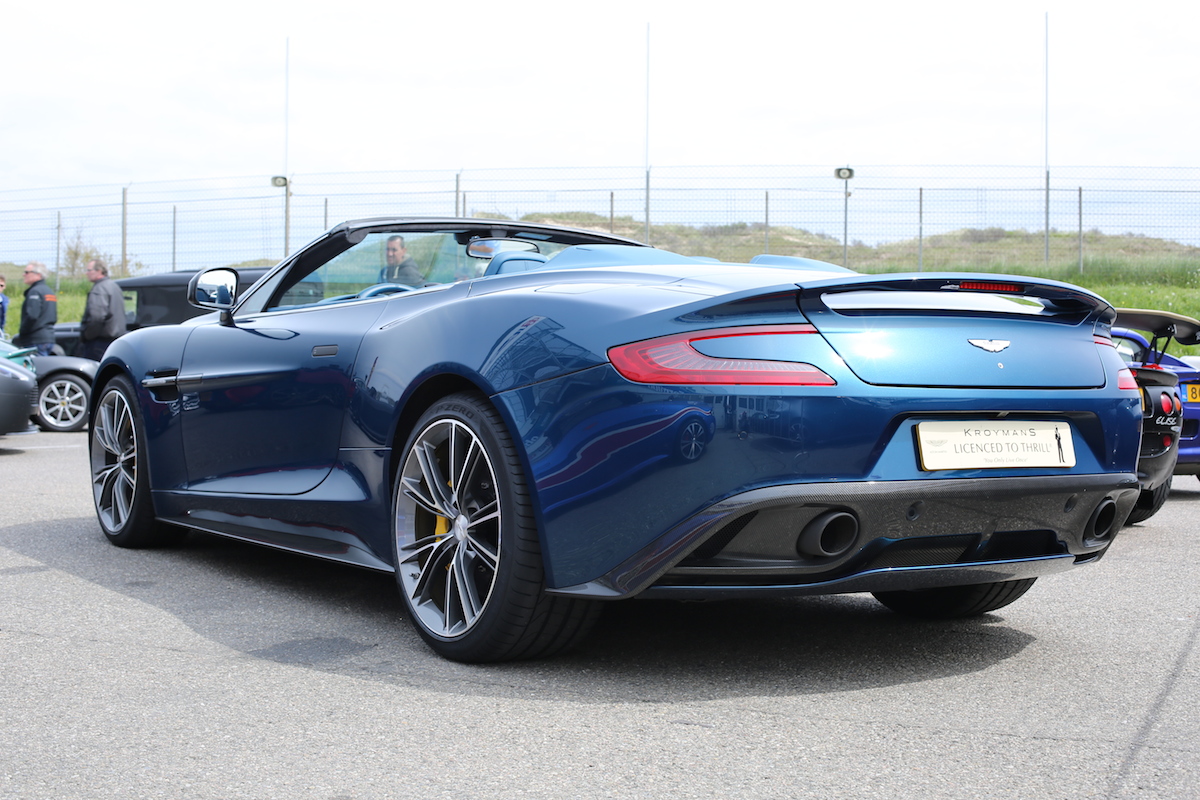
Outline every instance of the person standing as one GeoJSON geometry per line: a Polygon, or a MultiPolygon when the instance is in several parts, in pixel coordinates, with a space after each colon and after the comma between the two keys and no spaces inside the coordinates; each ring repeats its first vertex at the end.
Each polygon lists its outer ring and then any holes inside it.
{"type": "Polygon", "coordinates": [[[4,339],[7,315],[9,304],[9,299],[6,293],[6,280],[4,275],[0,275],[0,339],[4,339]]]}
{"type": "Polygon", "coordinates": [[[44,280],[45,266],[40,262],[32,261],[24,268],[23,279],[28,287],[25,292],[18,337],[13,342],[21,347],[34,347],[37,355],[51,355],[55,341],[54,326],[57,321],[57,299],[44,280]]]}
{"type": "Polygon", "coordinates": [[[81,324],[80,342],[76,352],[79,356],[97,361],[101,360],[109,344],[127,331],[126,315],[121,288],[108,276],[108,268],[101,260],[95,259],[87,263],[86,277],[94,284],[88,295],[81,324]]]}

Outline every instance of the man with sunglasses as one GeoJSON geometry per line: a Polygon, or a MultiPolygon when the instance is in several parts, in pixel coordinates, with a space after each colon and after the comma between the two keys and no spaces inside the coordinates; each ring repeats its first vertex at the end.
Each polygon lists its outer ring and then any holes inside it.
{"type": "Polygon", "coordinates": [[[37,355],[51,355],[55,340],[54,326],[57,321],[57,299],[44,280],[45,266],[39,262],[33,260],[24,268],[23,279],[27,286],[21,311],[19,335],[14,339],[14,343],[21,347],[35,347],[37,355]]]}

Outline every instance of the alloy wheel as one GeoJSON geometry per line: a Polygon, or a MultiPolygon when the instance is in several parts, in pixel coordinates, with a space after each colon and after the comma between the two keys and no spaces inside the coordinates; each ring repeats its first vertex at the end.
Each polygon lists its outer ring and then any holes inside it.
{"type": "Polygon", "coordinates": [[[46,427],[60,431],[77,429],[81,427],[87,411],[87,392],[78,381],[60,377],[43,387],[39,395],[39,417],[46,427]]]}
{"type": "Polygon", "coordinates": [[[434,636],[449,639],[460,637],[473,627],[485,610],[494,590],[500,557],[502,511],[492,459],[474,431],[457,419],[441,418],[426,426],[410,446],[398,485],[396,508],[397,567],[400,586],[421,626],[434,636]]]}
{"type": "Polygon", "coordinates": [[[132,411],[128,399],[118,390],[109,390],[98,405],[93,423],[91,457],[93,492],[99,519],[108,532],[118,532],[124,527],[132,512],[137,481],[138,458],[136,430],[132,411]]]}

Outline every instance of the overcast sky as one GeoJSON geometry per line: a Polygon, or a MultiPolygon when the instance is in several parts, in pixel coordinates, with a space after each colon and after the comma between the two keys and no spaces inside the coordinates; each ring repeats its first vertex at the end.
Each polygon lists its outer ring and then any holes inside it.
{"type": "Polygon", "coordinates": [[[535,2],[460,0],[449,2],[211,2],[188,4],[118,0],[108,3],[61,1],[7,5],[0,34],[0,171],[5,189],[260,175],[394,170],[649,165],[1041,165],[1046,157],[1046,20],[1049,13],[1049,158],[1051,165],[1197,166],[1200,4],[1073,2],[800,2],[789,0],[535,2]]]}

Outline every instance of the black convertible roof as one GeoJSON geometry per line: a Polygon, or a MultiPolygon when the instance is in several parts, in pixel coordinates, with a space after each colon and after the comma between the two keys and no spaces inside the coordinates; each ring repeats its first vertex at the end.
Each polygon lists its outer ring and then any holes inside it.
{"type": "Polygon", "coordinates": [[[651,247],[639,241],[599,231],[567,227],[557,225],[485,218],[413,217],[386,217],[368,218],[346,221],[330,229],[326,235],[344,231],[368,230],[405,229],[459,231],[478,231],[480,235],[499,237],[537,238],[578,239],[577,243],[607,243],[651,247]]]}

